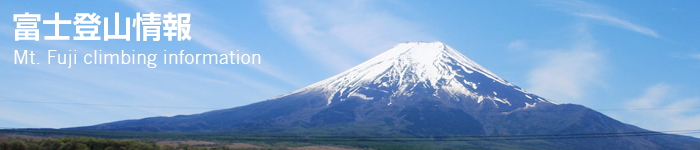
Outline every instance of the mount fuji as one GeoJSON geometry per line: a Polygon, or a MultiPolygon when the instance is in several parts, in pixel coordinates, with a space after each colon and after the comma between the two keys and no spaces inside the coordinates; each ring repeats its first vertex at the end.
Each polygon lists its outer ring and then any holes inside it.
{"type": "MultiPolygon", "coordinates": [[[[652,136],[610,136],[587,138],[569,138],[557,139],[558,135],[597,135],[603,133],[647,133],[651,131],[617,121],[605,115],[580,105],[570,104],[559,104],[529,92],[499,77],[465,56],[456,50],[440,42],[412,42],[398,44],[389,50],[342,73],[287,94],[249,105],[191,115],[182,115],[171,117],[157,117],[120,121],[85,127],[69,128],[80,130],[132,131],[143,132],[196,132],[244,134],[318,135],[369,136],[404,136],[427,137],[461,136],[488,137],[516,137],[526,135],[545,135],[551,138],[528,140],[511,140],[504,143],[521,148],[552,149],[691,149],[700,147],[700,140],[692,137],[659,133],[652,136]]],[[[460,148],[471,148],[498,147],[499,142],[483,142],[476,144],[472,143],[460,148]]]]}

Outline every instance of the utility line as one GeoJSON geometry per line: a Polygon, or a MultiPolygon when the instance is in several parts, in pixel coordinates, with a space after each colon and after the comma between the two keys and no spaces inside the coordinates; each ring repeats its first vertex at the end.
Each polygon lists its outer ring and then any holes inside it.
{"type": "Polygon", "coordinates": [[[86,131],[68,130],[80,133],[69,133],[51,132],[51,130],[32,130],[14,129],[12,130],[4,130],[19,133],[50,134],[61,135],[95,136],[100,137],[112,137],[151,138],[197,138],[202,139],[225,140],[252,141],[383,141],[391,141],[395,142],[410,141],[496,141],[519,140],[535,140],[558,139],[602,138],[614,138],[625,137],[648,136],[656,136],[678,134],[700,133],[700,130],[680,130],[660,132],[655,132],[651,131],[645,132],[629,132],[607,133],[595,133],[573,134],[547,134],[525,135],[482,136],[459,136],[448,138],[440,138],[420,136],[411,137],[407,136],[396,137],[390,136],[366,136],[362,137],[344,136],[286,136],[282,137],[278,136],[259,136],[237,135],[195,135],[189,134],[175,135],[171,133],[166,135],[147,135],[139,134],[128,136],[122,135],[118,135],[96,131],[86,131]]]}

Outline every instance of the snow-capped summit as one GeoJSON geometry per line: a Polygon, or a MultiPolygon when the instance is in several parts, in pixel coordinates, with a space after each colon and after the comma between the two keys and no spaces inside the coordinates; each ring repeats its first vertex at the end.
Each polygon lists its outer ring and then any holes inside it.
{"type": "Polygon", "coordinates": [[[344,72],[301,89],[292,93],[320,92],[326,95],[328,106],[336,101],[343,101],[349,98],[358,98],[368,100],[385,99],[388,106],[394,103],[394,99],[402,97],[409,97],[416,93],[423,93],[442,98],[460,101],[466,99],[472,99],[479,103],[488,100],[497,106],[504,105],[519,107],[534,106],[536,102],[554,103],[527,92],[499,77],[460,53],[456,50],[440,42],[410,42],[398,44],[387,51],[344,72]]]}

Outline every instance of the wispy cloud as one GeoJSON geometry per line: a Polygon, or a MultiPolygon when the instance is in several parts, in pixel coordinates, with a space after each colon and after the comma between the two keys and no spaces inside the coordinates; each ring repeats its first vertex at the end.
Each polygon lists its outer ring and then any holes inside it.
{"type": "Polygon", "coordinates": [[[545,61],[538,67],[530,72],[528,81],[531,86],[530,90],[554,101],[565,103],[574,103],[581,102],[579,99],[584,95],[585,89],[593,83],[597,82],[597,77],[599,76],[602,64],[603,58],[601,55],[594,51],[587,49],[573,49],[575,50],[563,51],[554,51],[545,53],[545,61]]]}
{"type": "Polygon", "coordinates": [[[372,1],[278,1],[272,0],[267,2],[267,17],[273,27],[287,37],[308,55],[320,62],[337,71],[342,71],[356,64],[360,61],[380,53],[399,42],[419,40],[433,40],[430,36],[422,32],[421,27],[415,23],[394,15],[385,10],[377,10],[373,5],[372,1]]]}
{"type": "MultiPolygon", "coordinates": [[[[191,34],[193,41],[213,51],[221,53],[228,53],[231,51],[240,50],[240,53],[249,53],[248,49],[235,43],[235,42],[228,37],[210,29],[213,29],[204,24],[197,24],[196,32],[193,31],[191,34]]],[[[148,0],[144,1],[136,0],[125,0],[124,2],[130,6],[141,11],[154,12],[187,12],[205,17],[208,16],[205,12],[200,11],[199,9],[188,6],[186,2],[171,0],[148,0]]],[[[293,78],[289,75],[283,72],[278,71],[273,65],[268,64],[274,60],[265,60],[266,64],[245,65],[288,84],[299,87],[304,86],[299,80],[293,78]]]]}
{"type": "Polygon", "coordinates": [[[523,50],[528,48],[528,45],[526,41],[524,40],[517,40],[510,42],[507,47],[508,49],[517,50],[523,50]]]}
{"type": "MultiPolygon", "coordinates": [[[[285,91],[276,86],[255,80],[234,71],[211,65],[198,65],[190,67],[180,67],[175,71],[170,71],[166,68],[148,69],[142,66],[90,65],[78,64],[69,70],[65,66],[54,64],[28,65],[24,66],[12,65],[13,60],[12,55],[1,55],[0,59],[3,63],[0,66],[10,70],[2,76],[8,77],[7,84],[0,84],[0,98],[11,100],[23,100],[99,104],[112,104],[119,103],[141,105],[166,106],[191,106],[208,107],[233,106],[240,105],[269,98],[260,96],[260,94],[280,94],[285,91]],[[247,95],[232,95],[242,91],[254,91],[249,89],[259,89],[254,93],[247,95]],[[201,103],[204,98],[212,99],[207,103],[201,103]],[[237,98],[232,102],[231,97],[237,98]]],[[[79,107],[59,105],[32,105],[30,109],[38,111],[20,116],[15,113],[1,113],[13,110],[21,110],[11,105],[0,105],[0,119],[38,127],[64,127],[88,125],[117,120],[140,118],[152,116],[169,116],[177,114],[194,114],[203,110],[190,110],[135,108],[128,109],[102,106],[83,106],[79,107]],[[63,118],[62,120],[48,119],[42,119],[47,114],[56,115],[48,118],[63,118]],[[68,118],[64,116],[74,116],[68,118]]],[[[72,50],[81,50],[75,53],[79,56],[101,47],[76,41],[42,41],[35,44],[25,45],[18,43],[7,45],[6,49],[37,49],[43,51],[36,51],[37,55],[46,56],[45,49],[72,50]]],[[[193,44],[200,44],[204,50],[209,50],[217,52],[240,49],[245,52],[245,49],[232,43],[230,39],[210,31],[202,24],[193,35],[193,44]]],[[[154,1],[125,1],[139,11],[167,12],[165,5],[177,12],[203,13],[180,3],[162,3],[154,1]]],[[[246,65],[258,71],[263,75],[270,75],[272,79],[278,79],[291,85],[302,86],[287,76],[266,65],[246,65]]],[[[0,24],[0,28],[14,31],[14,27],[4,24],[0,24]]],[[[36,62],[46,62],[46,57],[38,57],[36,62]]],[[[13,32],[0,32],[0,34],[14,36],[13,32]]]]}
{"type": "Polygon", "coordinates": [[[625,103],[625,107],[629,108],[630,110],[626,112],[628,117],[618,119],[649,129],[658,131],[669,130],[692,130],[697,129],[697,122],[700,122],[700,112],[696,109],[688,108],[700,105],[700,98],[678,98],[676,93],[677,87],[664,83],[658,83],[647,88],[639,97],[629,100],[625,103]],[[638,110],[641,108],[659,108],[652,110],[638,110]]]}
{"type": "Polygon", "coordinates": [[[612,14],[609,8],[594,4],[578,0],[552,0],[550,1],[546,1],[545,5],[549,6],[557,10],[565,12],[578,17],[599,21],[628,30],[632,31],[657,38],[661,37],[657,32],[647,27],[637,24],[631,22],[627,20],[612,14]]]}
{"type": "Polygon", "coordinates": [[[657,38],[660,37],[655,31],[643,26],[631,23],[631,22],[612,16],[605,14],[600,14],[580,13],[576,14],[576,15],[581,17],[599,20],[608,23],[621,27],[625,29],[634,31],[640,33],[655,37],[657,38]]]}
{"type": "MultiPolygon", "coordinates": [[[[183,96],[167,92],[148,86],[136,86],[149,79],[140,80],[143,82],[132,82],[134,78],[125,74],[136,72],[131,68],[124,68],[119,71],[102,66],[88,65],[73,66],[70,70],[66,66],[54,64],[50,65],[49,64],[21,66],[11,65],[13,61],[13,57],[4,54],[0,59],[9,69],[16,71],[7,73],[13,80],[23,81],[22,84],[9,84],[0,86],[0,90],[5,99],[16,100],[53,101],[84,103],[110,103],[110,100],[121,99],[117,97],[111,98],[105,98],[100,95],[104,90],[130,96],[135,99],[159,99],[178,100],[185,99],[183,96]],[[34,75],[13,76],[18,72],[35,72],[41,75],[40,79],[32,76],[34,75]],[[74,85],[72,86],[60,86],[62,85],[74,85]]],[[[122,113],[117,115],[122,118],[134,118],[134,116],[144,117],[144,115],[159,115],[167,113],[163,111],[151,110],[139,108],[129,109],[131,110],[107,108],[98,106],[92,107],[84,107],[80,109],[68,108],[57,105],[48,105],[44,107],[39,107],[41,111],[35,114],[40,115],[40,113],[52,112],[52,115],[59,114],[69,114],[75,118],[79,118],[84,117],[82,120],[71,121],[65,120],[59,123],[51,124],[36,127],[67,127],[65,126],[50,126],[60,124],[65,125],[89,122],[94,123],[106,122],[103,117],[86,117],[96,113],[81,113],[78,111],[98,111],[106,116],[114,116],[116,115],[104,113],[118,112],[122,113]]],[[[8,49],[53,49],[64,50],[69,49],[82,50],[77,55],[87,53],[89,49],[97,49],[88,45],[78,44],[76,42],[58,41],[44,41],[36,44],[20,46],[16,45],[9,45],[8,49]]],[[[34,124],[41,124],[41,119],[29,119],[22,122],[34,124]]],[[[35,60],[37,62],[47,62],[46,57],[40,57],[35,60]]],[[[37,55],[46,55],[46,51],[36,51],[37,55]]],[[[128,103],[131,99],[127,99],[119,102],[128,103]]],[[[9,108],[11,106],[2,105],[3,109],[9,108]]]]}
{"type": "Polygon", "coordinates": [[[700,53],[695,53],[697,54],[690,54],[689,56],[692,58],[700,60],[700,53]]]}
{"type": "Polygon", "coordinates": [[[635,99],[631,100],[626,103],[626,107],[631,108],[653,108],[658,106],[661,105],[662,101],[664,97],[668,96],[670,89],[671,91],[671,86],[667,84],[663,83],[658,83],[660,84],[657,84],[647,88],[643,95],[635,99]]]}
{"type": "MultiPolygon", "coordinates": [[[[588,27],[592,21],[602,22],[608,24],[627,30],[633,31],[645,35],[658,38],[661,36],[657,32],[649,28],[631,22],[620,17],[614,15],[612,9],[599,5],[577,0],[546,0],[542,4],[548,7],[571,15],[577,17],[586,19],[573,25],[573,44],[568,47],[544,52],[540,53],[543,58],[542,63],[530,72],[528,81],[532,91],[546,97],[559,102],[570,103],[588,103],[583,100],[588,89],[593,86],[602,84],[600,77],[605,65],[605,58],[590,31],[588,27]]],[[[515,49],[526,46],[522,40],[517,40],[512,42],[507,46],[511,49],[515,49]]]]}
{"type": "Polygon", "coordinates": [[[587,24],[575,24],[573,35],[575,38],[573,43],[570,47],[554,50],[537,52],[542,59],[541,64],[529,72],[528,81],[531,91],[552,100],[562,103],[586,103],[583,99],[588,88],[601,83],[600,75],[605,68],[605,62],[604,55],[599,51],[595,41],[588,31],[587,24]]]}

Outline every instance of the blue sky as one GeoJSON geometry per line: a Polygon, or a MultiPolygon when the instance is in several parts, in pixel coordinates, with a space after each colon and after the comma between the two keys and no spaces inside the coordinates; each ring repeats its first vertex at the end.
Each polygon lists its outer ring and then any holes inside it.
{"type": "MultiPolygon", "coordinates": [[[[700,107],[700,44],[700,9],[697,1],[633,1],[499,1],[486,3],[475,1],[405,1],[399,0],[369,1],[148,1],[74,1],[59,3],[51,1],[0,1],[0,11],[5,21],[0,21],[0,70],[0,127],[63,127],[82,126],[127,119],[199,113],[217,108],[229,108],[257,102],[293,91],[341,72],[390,48],[398,42],[417,41],[441,41],[451,46],[501,77],[534,93],[560,103],[572,103],[585,105],[621,121],[649,129],[662,131],[673,130],[700,129],[700,110],[686,107],[700,107]],[[120,12],[121,17],[135,17],[135,12],[176,13],[192,13],[191,41],[170,42],[115,41],[14,41],[15,24],[11,15],[25,13],[42,14],[42,19],[53,19],[53,12],[59,12],[62,20],[72,19],[75,13],[95,13],[103,17],[113,18],[114,12],[120,12]],[[102,50],[106,53],[117,53],[123,50],[135,50],[142,53],[160,53],[164,50],[174,51],[185,50],[192,53],[226,53],[237,50],[241,53],[261,54],[262,65],[161,65],[153,69],[140,65],[93,65],[77,64],[70,67],[56,64],[26,65],[13,65],[14,50],[32,50],[44,57],[50,48],[61,51],[78,50],[78,54],[90,53],[94,50],[102,50]],[[212,108],[202,109],[70,105],[39,103],[17,103],[8,101],[31,101],[94,104],[212,108]]],[[[38,24],[43,36],[53,33],[53,25],[38,24]]],[[[62,35],[75,35],[74,27],[68,24],[60,29],[62,35]]],[[[36,61],[45,62],[47,58],[38,56],[36,61]]]]}

